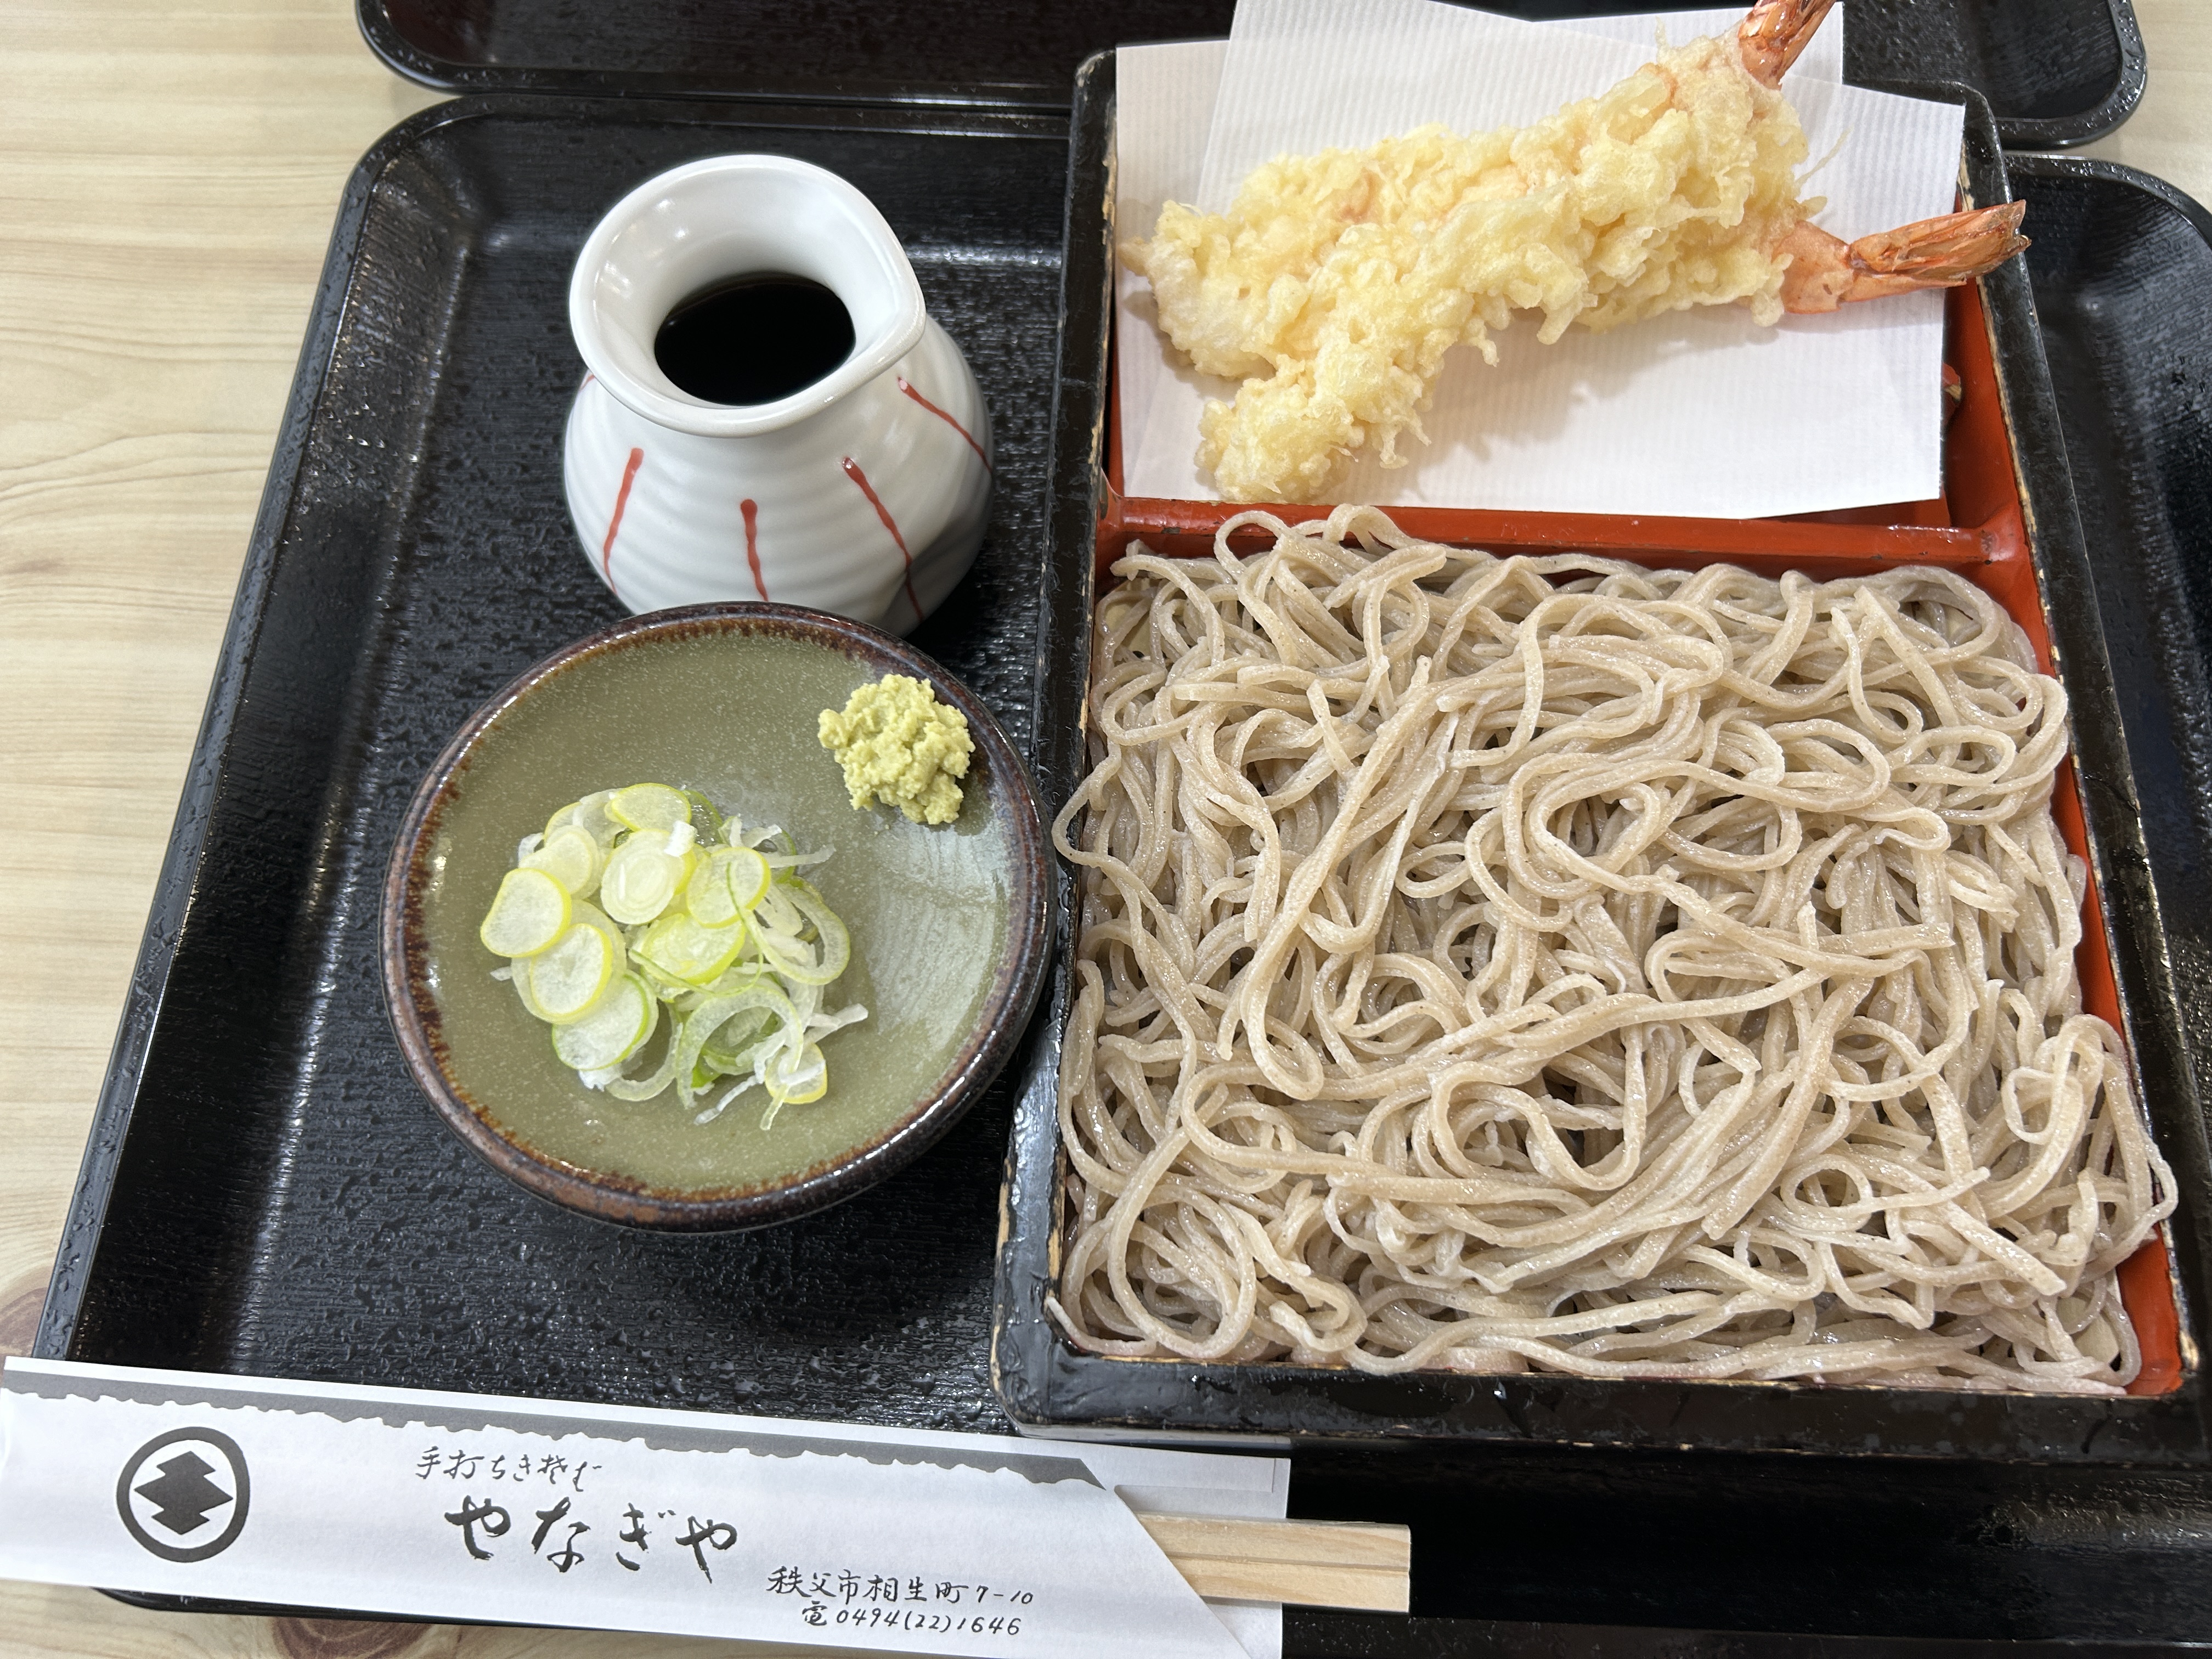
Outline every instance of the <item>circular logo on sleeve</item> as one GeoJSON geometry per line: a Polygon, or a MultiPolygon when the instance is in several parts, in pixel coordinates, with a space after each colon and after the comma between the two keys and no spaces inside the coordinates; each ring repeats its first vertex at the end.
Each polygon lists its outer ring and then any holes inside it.
{"type": "Polygon", "coordinates": [[[206,1559],[226,1549],[240,1535],[247,1514],[251,1486],[245,1457],[234,1440],[213,1429],[185,1428],[167,1432],[146,1443],[126,1462],[116,1486],[116,1503],[125,1528],[143,1548],[164,1559],[185,1564],[206,1559]]]}

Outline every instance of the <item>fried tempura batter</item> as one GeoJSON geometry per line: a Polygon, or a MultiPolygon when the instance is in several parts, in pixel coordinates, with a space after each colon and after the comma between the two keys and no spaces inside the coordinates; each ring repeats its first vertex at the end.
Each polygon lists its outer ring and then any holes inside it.
{"type": "Polygon", "coordinates": [[[1396,442],[1426,408],[1447,351],[1462,342],[1497,362],[1490,331],[1507,326],[1515,310],[1541,310],[1540,341],[1553,343],[1571,324],[1597,331],[1689,306],[1746,302],[1763,325],[1790,310],[1832,310],[1839,301],[1972,276],[2016,249],[2017,208],[1940,220],[1847,246],[1805,222],[1825,204],[1796,193],[1808,146],[1796,112],[1774,88],[1831,0],[1761,0],[1734,40],[1701,40],[1668,53],[1600,96],[1571,105],[1534,125],[1469,136],[1429,125],[1365,149],[1280,158],[1250,174],[1226,216],[1167,204],[1149,241],[1125,244],[1123,259],[1152,281],[1164,330],[1200,371],[1245,380],[1233,404],[1208,401],[1198,456],[1228,501],[1325,501],[1355,452],[1373,446],[1387,467],[1405,464],[1396,442]],[[1938,238],[1956,258],[1930,264],[1925,245],[1938,238]]]}

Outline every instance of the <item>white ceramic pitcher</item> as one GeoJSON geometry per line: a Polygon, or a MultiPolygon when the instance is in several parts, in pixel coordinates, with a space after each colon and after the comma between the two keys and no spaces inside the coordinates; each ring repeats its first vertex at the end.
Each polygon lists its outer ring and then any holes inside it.
{"type": "Polygon", "coordinates": [[[659,175],[625,197],[595,228],[579,258],[569,288],[569,324],[589,372],[569,413],[563,452],[566,499],[586,557],[618,600],[635,612],[713,600],[763,599],[825,610],[903,633],[939,605],[973,561],[985,528],[991,482],[990,421],[977,383],[957,347],[928,314],[899,240],[868,198],[839,176],[789,157],[739,155],[703,160],[659,175]],[[820,379],[773,403],[712,404],[679,389],[655,362],[655,336],[670,313],[703,290],[751,272],[805,276],[833,290],[851,316],[854,343],[843,362],[820,379]]]}

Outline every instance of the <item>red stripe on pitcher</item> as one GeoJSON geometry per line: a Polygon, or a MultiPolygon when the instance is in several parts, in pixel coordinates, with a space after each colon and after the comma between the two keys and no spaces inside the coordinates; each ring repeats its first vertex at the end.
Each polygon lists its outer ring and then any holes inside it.
{"type": "Polygon", "coordinates": [[[907,574],[903,580],[904,592],[918,622],[924,614],[911,586],[911,555],[891,514],[870,483],[864,471],[853,458],[847,456],[842,459],[842,467],[870,503],[901,553],[907,574]]]}
{"type": "Polygon", "coordinates": [[[611,590],[614,590],[611,572],[611,555],[643,455],[642,449],[635,447],[630,450],[621,479],[617,499],[602,547],[602,574],[611,590]]]}
{"type": "Polygon", "coordinates": [[[896,382],[899,390],[911,399],[946,422],[964,439],[986,466],[987,471],[993,471],[989,459],[981,446],[963,424],[945,410],[926,398],[902,376],[897,378],[896,382]]]}
{"type": "Polygon", "coordinates": [[[744,498],[739,503],[745,538],[746,558],[757,595],[763,601],[768,600],[757,547],[757,503],[750,498],[744,498]]]}

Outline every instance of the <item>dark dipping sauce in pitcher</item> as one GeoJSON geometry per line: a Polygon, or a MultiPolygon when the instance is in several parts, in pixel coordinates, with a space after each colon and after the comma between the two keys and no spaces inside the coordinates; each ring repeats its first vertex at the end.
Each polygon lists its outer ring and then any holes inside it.
{"type": "Polygon", "coordinates": [[[849,356],[856,337],[848,311],[836,292],[811,278],[765,271],[738,276],[704,289],[678,305],[660,325],[654,342],[655,362],[673,384],[693,397],[726,406],[765,404],[790,396],[832,372],[849,356]]]}

